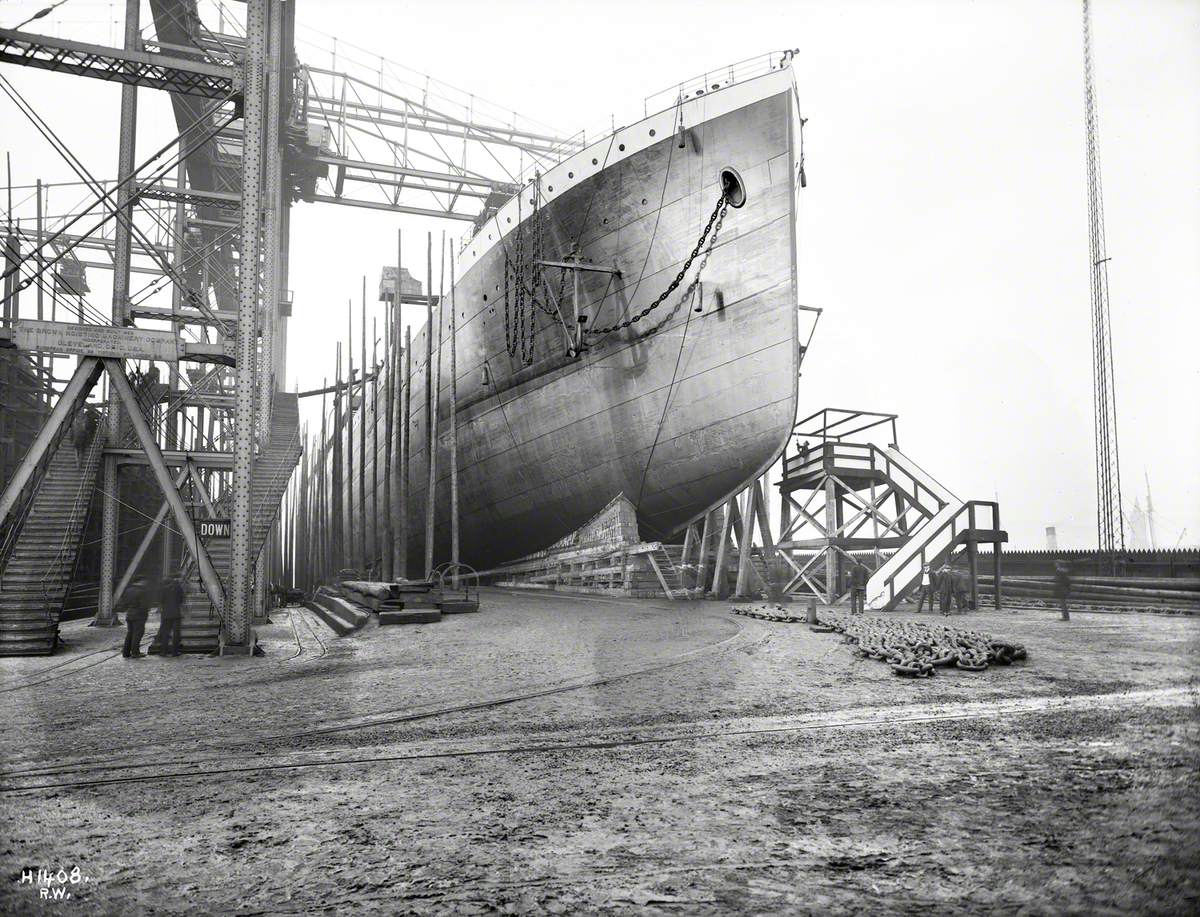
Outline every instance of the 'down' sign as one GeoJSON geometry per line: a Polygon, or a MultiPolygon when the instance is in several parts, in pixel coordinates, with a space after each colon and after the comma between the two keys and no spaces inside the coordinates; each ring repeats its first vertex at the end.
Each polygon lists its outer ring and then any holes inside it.
{"type": "Polygon", "coordinates": [[[199,520],[197,526],[199,537],[207,539],[212,539],[229,538],[231,533],[231,521],[228,519],[212,519],[208,520],[199,520]]]}

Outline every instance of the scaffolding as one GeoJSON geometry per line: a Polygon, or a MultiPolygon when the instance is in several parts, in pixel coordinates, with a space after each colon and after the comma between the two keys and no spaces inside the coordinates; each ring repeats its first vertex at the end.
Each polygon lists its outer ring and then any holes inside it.
{"type": "MultiPolygon", "coordinates": [[[[279,520],[279,505],[299,460],[303,433],[295,416],[295,395],[281,398],[286,372],[286,325],[294,304],[288,289],[289,210],[298,201],[324,202],[472,222],[522,186],[517,177],[528,163],[552,162],[581,145],[426,79],[420,87],[402,66],[379,57],[377,72],[346,51],[329,69],[305,65],[296,54],[295,4],[284,0],[250,0],[236,17],[218,0],[149,0],[150,22],[142,24],[140,0],[126,0],[123,46],[115,47],[0,29],[0,63],[116,83],[121,91],[116,180],[97,179],[1,72],[0,89],[74,171],[92,200],[60,217],[45,217],[38,187],[36,221],[15,221],[10,197],[6,223],[0,370],[7,400],[23,402],[0,412],[0,479],[5,485],[0,515],[0,572],[21,541],[24,517],[81,412],[101,408],[104,444],[93,486],[100,493],[101,549],[96,624],[110,625],[130,570],[116,570],[123,468],[150,467],[167,506],[146,536],[161,538],[163,567],[193,578],[197,609],[217,625],[196,628],[194,648],[249,656],[266,606],[266,580],[278,577],[289,532],[279,520]],[[178,136],[150,155],[138,149],[138,89],[164,90],[170,96],[178,136]],[[112,303],[93,304],[84,270],[112,271],[112,303]],[[197,536],[197,507],[202,518],[228,520],[228,539],[197,536]],[[55,366],[75,365],[71,378],[55,379],[55,366]],[[108,390],[87,400],[101,377],[108,390]],[[48,317],[41,306],[48,293],[55,307],[48,317]]],[[[136,565],[146,556],[149,542],[138,546],[136,565]]]]}

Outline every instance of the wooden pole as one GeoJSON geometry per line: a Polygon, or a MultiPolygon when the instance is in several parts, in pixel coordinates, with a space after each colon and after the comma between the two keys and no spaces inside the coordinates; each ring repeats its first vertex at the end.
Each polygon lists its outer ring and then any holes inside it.
{"type": "Polygon", "coordinates": [[[348,316],[347,321],[348,333],[347,350],[348,366],[345,396],[346,400],[345,459],[345,494],[343,518],[343,530],[348,550],[344,566],[357,568],[359,554],[356,544],[354,527],[352,523],[354,512],[354,472],[355,462],[353,454],[354,440],[353,436],[355,371],[353,362],[352,302],[348,300],[348,316]]]}
{"type": "Polygon", "coordinates": [[[411,342],[411,326],[405,326],[405,332],[402,413],[399,436],[400,458],[400,471],[398,493],[398,538],[396,574],[399,578],[408,578],[409,530],[410,471],[409,465],[411,420],[411,375],[412,371],[411,342]]]}
{"type": "Polygon", "coordinates": [[[366,509],[367,421],[367,377],[368,373],[366,333],[366,279],[364,274],[362,282],[361,341],[361,381],[359,385],[359,450],[358,473],[359,497],[358,502],[359,560],[358,566],[361,575],[366,576],[371,556],[370,531],[366,509]]]}
{"type": "Polygon", "coordinates": [[[708,572],[710,568],[709,553],[712,534],[712,526],[715,515],[719,512],[719,508],[705,514],[699,549],[699,559],[695,587],[703,592],[708,590],[708,572]]]}
{"type": "Polygon", "coordinates": [[[385,419],[383,469],[383,504],[384,508],[382,558],[382,579],[388,583],[394,579],[394,526],[392,496],[392,470],[394,426],[393,411],[395,379],[393,350],[395,346],[393,331],[394,321],[393,304],[389,304],[384,325],[384,362],[387,367],[384,396],[385,419]]]}
{"type": "Polygon", "coordinates": [[[321,419],[321,434],[320,459],[318,468],[319,480],[319,493],[318,500],[320,537],[318,543],[319,555],[315,573],[317,578],[323,579],[327,577],[331,551],[330,538],[330,498],[327,491],[328,484],[332,479],[332,468],[327,465],[327,459],[332,462],[327,436],[327,411],[326,401],[327,377],[324,376],[322,386],[321,419]]]}
{"type": "Polygon", "coordinates": [[[345,536],[343,502],[344,467],[342,451],[342,404],[344,392],[342,387],[341,364],[341,343],[338,341],[333,408],[334,414],[332,431],[333,449],[333,462],[331,471],[329,536],[330,554],[330,568],[327,572],[331,582],[343,565],[343,553],[345,545],[345,536]]]}
{"type": "Polygon", "coordinates": [[[737,495],[730,497],[726,505],[719,536],[714,565],[712,592],[718,599],[725,598],[728,594],[726,570],[730,539],[730,535],[740,516],[737,504],[737,495]]]}
{"type": "Polygon", "coordinates": [[[397,538],[399,525],[399,486],[395,478],[399,471],[399,438],[401,434],[399,419],[399,387],[401,299],[401,231],[397,230],[397,240],[396,283],[390,315],[390,348],[385,348],[389,366],[388,373],[386,434],[387,438],[387,460],[385,486],[385,499],[388,514],[387,529],[387,539],[386,578],[390,580],[400,576],[401,565],[397,538]]]}
{"type": "Polygon", "coordinates": [[[749,596],[750,584],[751,550],[753,539],[753,531],[756,514],[755,497],[755,490],[758,480],[754,480],[745,490],[744,508],[742,512],[741,530],[738,542],[738,564],[735,591],[737,597],[749,596]]]}
{"type": "Polygon", "coordinates": [[[379,401],[379,382],[381,371],[378,356],[377,322],[373,316],[372,323],[372,360],[373,376],[371,384],[371,452],[372,466],[371,481],[372,487],[370,524],[372,532],[372,549],[371,556],[374,576],[377,580],[382,577],[382,521],[379,514],[380,476],[382,463],[379,453],[379,424],[380,420],[379,401]]]}
{"type": "MultiPolygon", "coordinates": [[[[434,547],[436,516],[436,496],[439,406],[441,381],[440,374],[444,310],[440,306],[437,317],[438,333],[436,361],[427,366],[427,379],[432,380],[430,384],[430,400],[428,409],[431,420],[427,440],[427,460],[428,472],[426,496],[426,524],[424,577],[428,580],[432,574],[434,563],[434,547]]],[[[440,268],[439,293],[439,303],[444,302],[444,269],[445,241],[443,233],[440,268]]],[[[433,329],[431,324],[427,329],[427,339],[432,341],[433,329]]]]}
{"type": "MultiPolygon", "coordinates": [[[[456,276],[453,256],[450,260],[450,273],[451,287],[449,308],[450,362],[450,478],[451,512],[450,522],[451,532],[451,561],[455,564],[459,563],[460,551],[458,473],[458,449],[457,402],[456,329],[455,292],[456,276]]],[[[454,585],[458,585],[457,567],[452,577],[454,585]]]]}
{"type": "Polygon", "coordinates": [[[432,378],[431,369],[432,365],[433,327],[433,284],[432,261],[432,235],[430,231],[427,235],[427,273],[426,304],[427,308],[426,323],[426,365],[425,420],[425,430],[428,438],[432,420],[430,410],[432,402],[432,378]]]}

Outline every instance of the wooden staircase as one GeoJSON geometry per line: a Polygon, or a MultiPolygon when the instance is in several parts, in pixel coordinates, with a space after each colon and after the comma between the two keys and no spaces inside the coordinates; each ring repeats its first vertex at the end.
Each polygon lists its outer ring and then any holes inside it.
{"type": "MultiPolygon", "coordinates": [[[[275,392],[271,420],[271,435],[267,446],[255,459],[252,472],[251,543],[255,558],[261,552],[279,509],[283,493],[302,452],[302,445],[299,433],[298,399],[295,393],[275,392]]],[[[195,563],[190,558],[185,571],[185,593],[180,630],[182,652],[211,653],[219,648],[221,620],[201,582],[195,563]]],[[[214,569],[222,584],[228,583],[231,564],[231,546],[228,539],[207,541],[206,546],[214,569]]]]}
{"type": "Polygon", "coordinates": [[[73,574],[103,452],[104,436],[99,429],[80,464],[69,436],[61,438],[24,513],[24,519],[14,529],[10,551],[0,566],[0,655],[50,655],[57,645],[59,620],[73,574]]]}
{"type": "Polygon", "coordinates": [[[770,592],[774,587],[768,562],[761,549],[751,549],[750,562],[752,572],[762,587],[764,595],[770,592]]]}
{"type": "Polygon", "coordinates": [[[666,596],[670,600],[685,600],[689,598],[689,593],[683,581],[680,569],[667,547],[674,547],[681,551],[681,546],[664,546],[660,545],[654,550],[645,555],[649,561],[666,596]]]}

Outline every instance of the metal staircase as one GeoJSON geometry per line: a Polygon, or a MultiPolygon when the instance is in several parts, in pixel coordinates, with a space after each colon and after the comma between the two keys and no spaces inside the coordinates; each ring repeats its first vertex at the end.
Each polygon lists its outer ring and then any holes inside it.
{"type": "MultiPolygon", "coordinates": [[[[255,458],[252,480],[251,544],[256,557],[262,550],[278,512],[286,485],[302,453],[297,394],[276,392],[273,397],[271,432],[267,447],[255,458]]],[[[180,629],[182,652],[213,653],[219,646],[221,619],[204,588],[194,561],[190,557],[184,571],[184,602],[180,629]]],[[[206,545],[213,567],[223,584],[228,581],[231,561],[230,540],[209,540],[206,545]]]]}
{"type": "Polygon", "coordinates": [[[0,559],[0,655],[36,655],[52,653],[57,645],[59,621],[75,566],[103,451],[104,435],[99,427],[81,461],[68,437],[61,437],[45,468],[31,483],[27,499],[23,500],[19,512],[6,527],[7,536],[0,559]]]}

